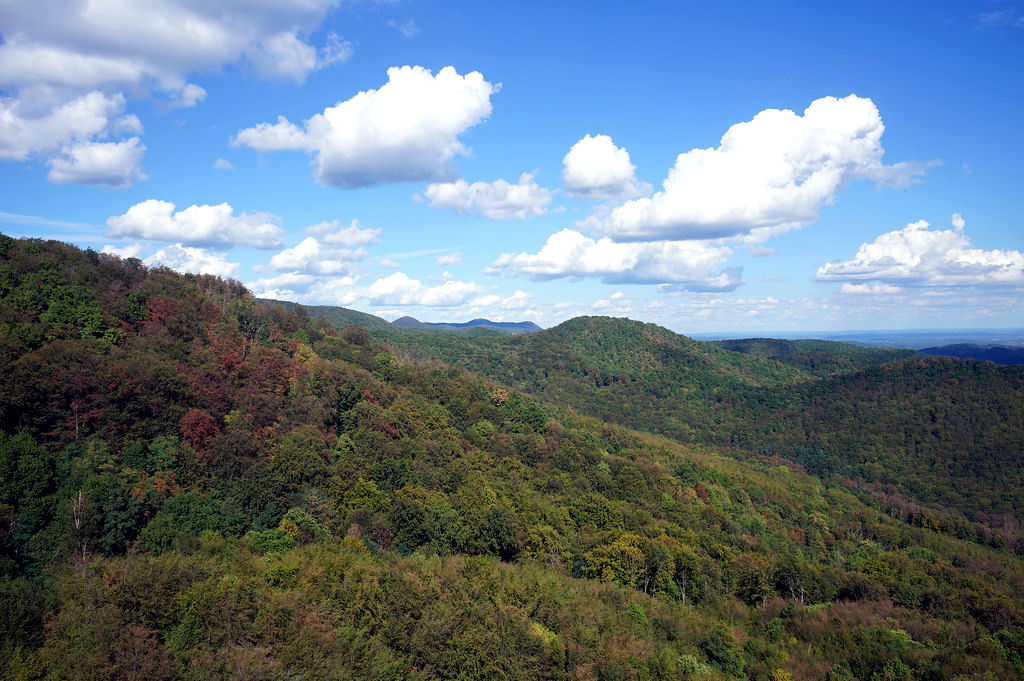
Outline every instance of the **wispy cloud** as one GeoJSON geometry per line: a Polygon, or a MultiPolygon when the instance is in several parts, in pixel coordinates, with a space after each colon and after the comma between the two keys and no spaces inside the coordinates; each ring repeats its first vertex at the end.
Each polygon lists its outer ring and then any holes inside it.
{"type": "Polygon", "coordinates": [[[427,249],[406,252],[402,252],[386,254],[381,257],[394,261],[402,260],[436,254],[445,253],[457,250],[462,247],[447,247],[449,248],[427,249]]]}
{"type": "Polygon", "coordinates": [[[1024,16],[1019,7],[1011,7],[997,11],[977,14],[972,16],[976,29],[992,29],[1002,27],[1011,27],[1020,28],[1024,27],[1024,16]]]}
{"type": "MultiPolygon", "coordinates": [[[[99,225],[52,219],[40,216],[12,213],[0,211],[0,223],[10,223],[39,228],[51,228],[57,230],[79,230],[75,232],[66,232],[62,231],[58,234],[41,234],[37,233],[11,234],[13,236],[58,236],[62,239],[89,242],[101,241],[104,237],[104,227],[99,225]]],[[[7,231],[5,225],[0,224],[0,230],[7,231]]]]}
{"type": "Polygon", "coordinates": [[[414,19],[410,18],[404,21],[390,20],[387,24],[389,27],[395,29],[407,38],[411,38],[420,32],[420,28],[416,24],[414,19]]]}

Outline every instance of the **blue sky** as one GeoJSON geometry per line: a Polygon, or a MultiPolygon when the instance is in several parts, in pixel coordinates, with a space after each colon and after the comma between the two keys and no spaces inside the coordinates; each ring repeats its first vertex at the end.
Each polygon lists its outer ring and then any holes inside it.
{"type": "Polygon", "coordinates": [[[199,2],[195,0],[33,2],[0,8],[0,230],[10,235],[55,238],[172,267],[234,276],[260,295],[357,308],[392,319],[407,313],[424,320],[532,319],[546,326],[579,314],[610,314],[657,322],[681,332],[1003,327],[1024,326],[1024,249],[1021,156],[1024,151],[1024,2],[862,3],[841,9],[797,3],[647,3],[333,2],[326,0],[199,2]]]}

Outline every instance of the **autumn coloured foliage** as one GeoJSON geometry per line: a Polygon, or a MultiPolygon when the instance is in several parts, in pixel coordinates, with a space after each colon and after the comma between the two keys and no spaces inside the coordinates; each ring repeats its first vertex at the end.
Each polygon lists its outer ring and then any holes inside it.
{"type": "Polygon", "coordinates": [[[873,497],[767,456],[746,457],[630,430],[459,368],[411,358],[357,326],[340,329],[297,310],[257,302],[237,282],[170,272],[55,242],[0,239],[0,466],[0,677],[14,679],[868,679],[1012,679],[1024,674],[1024,568],[1010,547],[913,521],[897,495],[873,497]]]}

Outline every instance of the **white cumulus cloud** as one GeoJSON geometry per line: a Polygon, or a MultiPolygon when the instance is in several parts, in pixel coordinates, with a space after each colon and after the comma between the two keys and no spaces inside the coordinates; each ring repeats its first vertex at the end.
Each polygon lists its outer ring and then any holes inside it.
{"type": "Polygon", "coordinates": [[[150,199],[131,206],[123,215],[113,216],[107,219],[108,237],[133,237],[157,241],[176,242],[197,246],[249,246],[259,248],[275,248],[283,244],[284,231],[276,225],[277,217],[267,213],[243,213],[236,215],[229,204],[209,205],[193,205],[175,213],[175,204],[165,201],[150,199]]]}
{"type": "Polygon", "coordinates": [[[345,247],[352,247],[373,245],[379,243],[382,229],[370,229],[362,228],[358,220],[353,220],[344,228],[338,220],[331,221],[323,221],[315,225],[308,227],[305,231],[307,235],[321,237],[325,243],[345,247]]]}
{"type": "Polygon", "coordinates": [[[123,112],[125,104],[124,96],[119,94],[109,96],[99,92],[91,92],[50,107],[41,107],[14,97],[0,98],[0,158],[8,160],[26,160],[34,153],[50,154],[73,142],[81,142],[97,136],[106,136],[117,118],[123,112]]]}
{"type": "Polygon", "coordinates": [[[630,243],[617,243],[608,238],[595,240],[569,228],[550,236],[538,253],[503,254],[486,270],[489,274],[509,276],[525,275],[538,280],[558,278],[596,277],[607,283],[637,283],[674,284],[691,291],[719,290],[733,290],[743,282],[739,268],[720,269],[732,253],[728,247],[693,241],[630,243]]]}
{"type": "Polygon", "coordinates": [[[461,215],[467,215],[474,209],[482,216],[491,219],[523,219],[546,213],[554,192],[540,186],[533,181],[533,173],[523,173],[516,185],[501,179],[491,182],[475,182],[471,184],[462,179],[452,182],[430,184],[424,192],[432,207],[437,210],[450,209],[461,215]]]}
{"type": "Polygon", "coordinates": [[[526,309],[534,305],[536,301],[534,295],[521,290],[516,290],[513,294],[496,302],[500,302],[501,307],[508,310],[521,310],[526,309]]]}
{"type": "Polygon", "coordinates": [[[895,294],[901,292],[901,288],[887,284],[860,284],[844,283],[840,289],[840,293],[858,295],[882,295],[895,294]]]}
{"type": "Polygon", "coordinates": [[[358,278],[351,275],[332,277],[322,277],[305,274],[286,273],[271,277],[247,282],[246,286],[258,297],[314,304],[325,304],[347,306],[354,304],[359,297],[358,278]]]}
{"type": "Polygon", "coordinates": [[[336,248],[322,244],[314,237],[307,237],[294,247],[283,250],[271,257],[269,264],[270,269],[281,272],[302,273],[320,275],[334,275],[350,272],[352,264],[365,258],[366,250],[362,248],[351,249],[347,248],[336,248]]]}
{"type": "Polygon", "coordinates": [[[594,216],[580,225],[622,241],[646,241],[719,238],[751,235],[757,237],[805,225],[817,219],[822,208],[832,203],[841,189],[855,179],[869,179],[884,185],[906,186],[922,173],[925,165],[914,163],[884,164],[881,140],[885,125],[872,100],[851,95],[844,98],[826,97],[813,101],[801,115],[789,110],[764,109],[749,121],[732,125],[715,148],[693,149],[678,156],[660,190],[651,196],[624,202],[602,216],[594,216]]]}
{"type": "Polygon", "coordinates": [[[141,168],[141,160],[146,148],[137,136],[118,142],[84,142],[65,147],[59,155],[47,161],[50,168],[46,179],[57,184],[71,183],[119,188],[127,187],[147,177],[141,168]]]}
{"type": "MultiPolygon", "coordinates": [[[[1024,285],[1024,253],[1016,250],[984,250],[973,247],[963,228],[965,223],[959,214],[955,214],[951,221],[957,227],[949,230],[932,230],[926,220],[912,223],[903,228],[882,234],[872,242],[861,245],[856,254],[849,260],[824,265],[817,271],[816,280],[832,282],[878,282],[882,285],[918,287],[1024,285]]],[[[862,292],[861,289],[844,288],[844,292],[862,292]]]]}
{"type": "Polygon", "coordinates": [[[375,281],[367,288],[367,297],[373,305],[392,305],[407,306],[414,305],[430,307],[447,307],[464,304],[482,292],[484,288],[472,282],[465,282],[454,280],[449,280],[434,286],[429,286],[418,280],[410,278],[404,272],[397,272],[375,281]]]}
{"type": "Polygon", "coordinates": [[[491,114],[490,98],[500,87],[486,81],[478,71],[461,75],[451,66],[443,68],[435,75],[428,69],[417,66],[388,68],[388,82],[378,89],[364,91],[309,118],[301,128],[281,116],[276,123],[264,123],[239,131],[231,142],[236,146],[246,146],[261,151],[299,150],[313,153],[313,175],[320,184],[344,188],[367,187],[396,182],[449,180],[455,176],[453,158],[468,152],[458,136],[491,114]]]}
{"type": "MultiPolygon", "coordinates": [[[[190,0],[154,0],[150,2],[125,2],[121,0],[91,0],[87,2],[0,2],[0,89],[8,94],[0,99],[0,158],[20,161],[37,154],[47,160],[69,147],[80,150],[90,143],[122,144],[119,133],[138,134],[139,130],[118,130],[126,98],[155,98],[167,107],[192,107],[206,98],[206,89],[188,80],[193,74],[240,61],[261,75],[301,82],[309,72],[347,58],[352,46],[331,35],[319,49],[307,41],[338,0],[237,0],[207,3],[190,0]]],[[[61,166],[72,156],[63,151],[64,160],[50,163],[61,168],[50,173],[51,181],[122,186],[143,178],[141,171],[132,171],[139,159],[126,159],[128,171],[112,172],[112,165],[98,174],[83,168],[68,171],[61,166]]],[[[141,155],[144,146],[131,147],[141,155]]],[[[105,152],[112,163],[113,152],[105,152]]]]}
{"type": "Polygon", "coordinates": [[[453,253],[440,255],[435,258],[436,265],[448,266],[463,265],[463,251],[458,251],[453,253]]]}
{"type": "Polygon", "coordinates": [[[143,263],[150,267],[164,266],[182,273],[209,274],[225,277],[232,277],[239,268],[239,263],[229,262],[221,255],[211,253],[205,249],[185,246],[180,243],[176,243],[164,247],[145,259],[143,263]]]}
{"type": "Polygon", "coordinates": [[[104,245],[101,250],[101,253],[115,255],[122,258],[137,258],[141,253],[143,249],[142,245],[138,243],[133,243],[122,246],[108,245],[104,245]]]}
{"type": "Polygon", "coordinates": [[[617,147],[610,136],[587,134],[573,145],[563,159],[562,180],[572,197],[592,199],[622,199],[647,194],[651,189],[650,184],[638,182],[635,174],[636,166],[632,164],[627,149],[617,147]]]}

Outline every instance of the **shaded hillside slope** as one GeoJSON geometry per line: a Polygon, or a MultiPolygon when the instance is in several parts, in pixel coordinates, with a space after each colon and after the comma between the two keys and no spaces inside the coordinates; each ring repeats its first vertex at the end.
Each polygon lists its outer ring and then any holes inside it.
{"type": "MultiPolygon", "coordinates": [[[[403,362],[355,328],[342,332],[279,307],[260,305],[236,284],[207,276],[183,276],[56,243],[0,238],[0,346],[9,378],[0,391],[0,604],[0,675],[5,678],[288,679],[751,679],[921,678],[1013,679],[1024,672],[1024,568],[980,526],[967,542],[889,517],[843,490],[767,459],[742,461],[608,424],[455,369],[403,362]]],[[[606,359],[612,367],[639,355],[627,353],[606,359]]]]}
{"type": "Polygon", "coordinates": [[[825,476],[837,474],[877,485],[888,485],[914,501],[946,507],[1000,527],[1010,523],[997,517],[1009,513],[1019,517],[1024,501],[1020,462],[1024,445],[1024,369],[928,357],[910,351],[870,348],[825,341],[742,341],[725,344],[695,341],[655,325],[604,317],[581,317],[544,331],[520,337],[444,337],[428,334],[385,335],[386,340],[411,358],[432,358],[461,366],[592,415],[687,442],[775,453],[798,462],[825,476]]]}
{"type": "MultiPolygon", "coordinates": [[[[788,404],[769,409],[760,408],[755,393],[737,399],[734,404],[742,419],[750,424],[750,440],[739,442],[757,451],[777,453],[802,463],[819,475],[845,475],[894,486],[908,496],[921,501],[956,508],[973,515],[1019,515],[1024,507],[1024,367],[999,366],[983,362],[920,355],[787,390],[788,404]]],[[[1003,522],[997,518],[988,518],[998,526],[1003,522]]]]}
{"type": "Polygon", "coordinates": [[[924,348],[919,351],[925,354],[994,362],[998,364],[1015,365],[1024,364],[1024,347],[1017,347],[993,345],[961,344],[952,344],[943,346],[924,348]]]}
{"type": "Polygon", "coordinates": [[[807,339],[789,340],[765,338],[713,341],[718,345],[728,350],[756,356],[789,364],[816,376],[822,377],[856,370],[894,360],[914,356],[914,351],[900,349],[867,347],[836,341],[807,339]]]}

